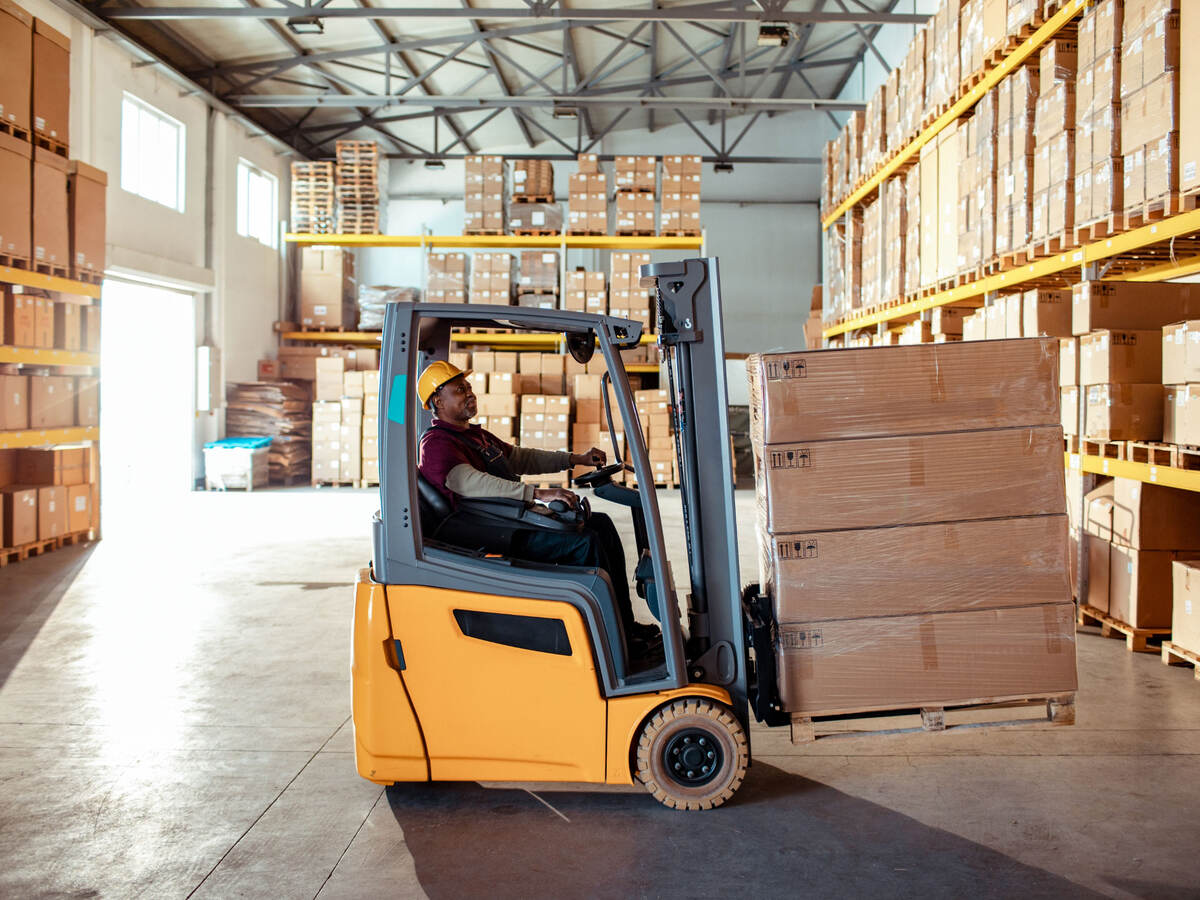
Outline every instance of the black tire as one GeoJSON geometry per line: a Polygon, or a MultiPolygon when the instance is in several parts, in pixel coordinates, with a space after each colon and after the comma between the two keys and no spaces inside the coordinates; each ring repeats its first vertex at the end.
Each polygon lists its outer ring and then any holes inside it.
{"type": "Polygon", "coordinates": [[[682,810],[705,810],[721,806],[734,795],[744,779],[748,764],[748,744],[744,730],[729,708],[717,702],[700,697],[674,701],[656,712],[646,723],[639,734],[636,749],[636,776],[658,801],[671,808],[682,810]]]}

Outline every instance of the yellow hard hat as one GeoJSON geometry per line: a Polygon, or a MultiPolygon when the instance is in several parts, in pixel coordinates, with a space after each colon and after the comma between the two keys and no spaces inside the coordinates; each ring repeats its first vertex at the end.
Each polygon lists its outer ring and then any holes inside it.
{"type": "Polygon", "coordinates": [[[430,364],[418,377],[417,386],[418,395],[425,407],[430,408],[429,404],[433,396],[440,387],[457,377],[471,374],[470,370],[461,370],[448,362],[439,360],[430,364]]]}

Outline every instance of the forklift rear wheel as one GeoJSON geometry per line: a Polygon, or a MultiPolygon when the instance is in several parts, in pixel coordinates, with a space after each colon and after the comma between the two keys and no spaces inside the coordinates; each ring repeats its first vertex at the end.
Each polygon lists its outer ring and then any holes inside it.
{"type": "Polygon", "coordinates": [[[748,746],[744,730],[729,708],[711,700],[697,698],[676,701],[657,711],[641,729],[636,754],[636,774],[655,798],[668,807],[684,810],[704,810],[720,806],[733,796],[743,781],[748,764],[748,746]]]}

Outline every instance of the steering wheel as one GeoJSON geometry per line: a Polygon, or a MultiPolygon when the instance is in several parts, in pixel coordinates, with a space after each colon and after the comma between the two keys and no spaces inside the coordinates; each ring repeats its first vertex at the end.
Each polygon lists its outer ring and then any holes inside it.
{"type": "Polygon", "coordinates": [[[593,488],[610,480],[612,476],[628,467],[623,463],[616,463],[595,469],[595,470],[573,478],[573,484],[578,487],[584,487],[593,488]]]}

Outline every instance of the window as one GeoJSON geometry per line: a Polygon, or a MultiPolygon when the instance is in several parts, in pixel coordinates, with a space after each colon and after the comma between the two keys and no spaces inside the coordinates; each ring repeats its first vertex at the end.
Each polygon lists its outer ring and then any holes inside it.
{"type": "Polygon", "coordinates": [[[123,189],[178,211],[184,212],[184,197],[185,125],[126,92],[123,99],[121,134],[122,146],[121,169],[121,185],[123,189]]]}
{"type": "Polygon", "coordinates": [[[277,247],[277,200],[278,188],[277,179],[243,159],[239,159],[237,170],[237,231],[239,235],[256,239],[264,245],[273,249],[277,247]]]}

